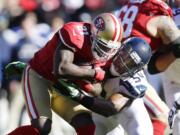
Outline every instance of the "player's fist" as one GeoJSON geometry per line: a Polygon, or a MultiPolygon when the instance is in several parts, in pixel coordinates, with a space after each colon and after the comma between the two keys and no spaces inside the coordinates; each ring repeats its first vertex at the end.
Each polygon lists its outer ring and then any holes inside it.
{"type": "Polygon", "coordinates": [[[93,68],[95,69],[95,76],[94,77],[96,81],[102,81],[105,77],[105,72],[102,68],[98,67],[93,68]]]}

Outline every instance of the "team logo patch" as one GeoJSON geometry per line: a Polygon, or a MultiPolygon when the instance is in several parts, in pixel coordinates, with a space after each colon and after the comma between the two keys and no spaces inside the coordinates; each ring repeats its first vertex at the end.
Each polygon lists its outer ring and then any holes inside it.
{"type": "Polygon", "coordinates": [[[105,28],[105,23],[102,17],[97,17],[94,22],[95,26],[98,30],[103,31],[105,28]]]}

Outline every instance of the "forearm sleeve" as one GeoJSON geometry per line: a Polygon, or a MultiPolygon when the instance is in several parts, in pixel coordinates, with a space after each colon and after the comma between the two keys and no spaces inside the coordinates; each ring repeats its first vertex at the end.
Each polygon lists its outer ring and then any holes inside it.
{"type": "Polygon", "coordinates": [[[99,114],[104,116],[107,117],[108,117],[117,113],[119,112],[115,109],[115,108],[113,103],[111,101],[95,97],[84,96],[81,100],[77,101],[81,104],[92,111],[99,114]]]}
{"type": "Polygon", "coordinates": [[[171,43],[172,48],[171,48],[173,53],[176,58],[180,58],[180,38],[179,36],[176,40],[171,43]]]}
{"type": "Polygon", "coordinates": [[[160,57],[162,53],[161,53],[158,51],[154,53],[150,60],[148,64],[148,71],[150,74],[154,74],[162,72],[158,70],[156,66],[156,62],[159,57],[159,55],[160,57]]]}

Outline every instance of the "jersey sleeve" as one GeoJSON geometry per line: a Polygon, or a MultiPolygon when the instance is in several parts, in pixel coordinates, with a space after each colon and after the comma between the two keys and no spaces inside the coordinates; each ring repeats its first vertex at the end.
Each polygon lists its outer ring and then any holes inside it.
{"type": "Polygon", "coordinates": [[[173,17],[173,14],[171,8],[164,2],[160,0],[148,0],[152,2],[146,2],[149,4],[143,4],[143,7],[142,5],[141,10],[154,16],[157,15],[163,15],[173,17]]]}
{"type": "Polygon", "coordinates": [[[60,39],[64,45],[71,49],[72,50],[76,52],[78,50],[82,48],[84,39],[83,35],[82,35],[78,33],[78,29],[77,29],[79,25],[78,23],[68,23],[66,24],[58,31],[60,39]]]}

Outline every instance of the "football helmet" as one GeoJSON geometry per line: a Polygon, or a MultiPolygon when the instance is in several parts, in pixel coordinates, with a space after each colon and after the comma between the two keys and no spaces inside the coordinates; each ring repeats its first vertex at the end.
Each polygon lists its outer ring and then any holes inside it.
{"type": "Polygon", "coordinates": [[[118,53],[115,58],[114,58],[110,68],[110,73],[115,76],[121,76],[125,77],[132,76],[137,72],[141,70],[149,61],[152,55],[151,47],[150,46],[146,41],[141,38],[136,37],[132,37],[132,38],[127,39],[122,45],[118,53]]]}
{"type": "Polygon", "coordinates": [[[94,18],[92,24],[92,53],[96,61],[97,60],[108,60],[114,56],[120,47],[121,45],[121,41],[123,33],[123,28],[119,20],[113,14],[109,13],[103,13],[94,18]]]}

